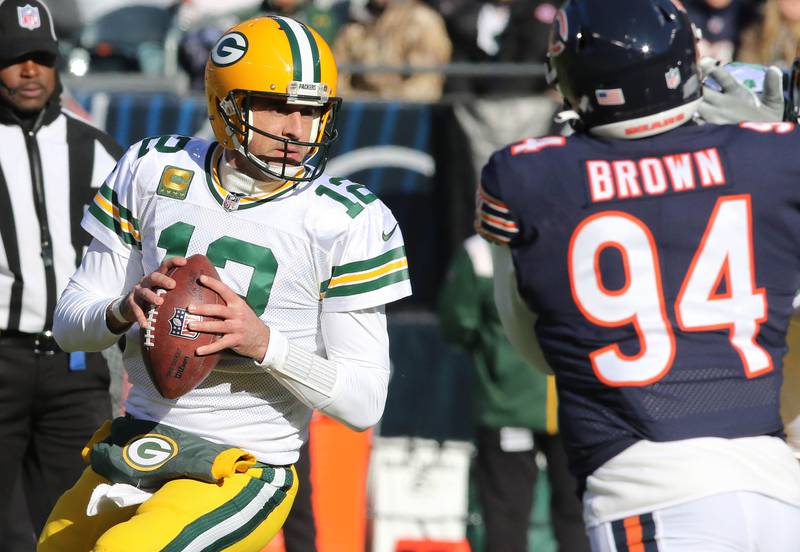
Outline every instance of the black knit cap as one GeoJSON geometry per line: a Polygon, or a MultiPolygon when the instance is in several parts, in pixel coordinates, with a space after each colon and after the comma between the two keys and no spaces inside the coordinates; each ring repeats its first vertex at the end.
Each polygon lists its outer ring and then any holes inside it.
{"type": "Polygon", "coordinates": [[[6,62],[32,52],[44,52],[58,55],[58,50],[57,40],[50,11],[44,3],[38,0],[0,0],[0,62],[6,62]]]}

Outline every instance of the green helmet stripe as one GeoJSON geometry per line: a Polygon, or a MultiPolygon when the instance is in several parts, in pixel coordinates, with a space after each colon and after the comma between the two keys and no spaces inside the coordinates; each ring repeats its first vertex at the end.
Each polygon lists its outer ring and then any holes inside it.
{"type": "Polygon", "coordinates": [[[310,47],[312,60],[311,65],[313,69],[313,81],[317,83],[321,82],[321,65],[319,52],[316,41],[308,27],[302,24],[302,29],[307,38],[310,47]]]}
{"type": "Polygon", "coordinates": [[[281,28],[285,33],[287,37],[292,55],[293,65],[293,80],[302,80],[302,66],[299,46],[294,33],[285,18],[276,16],[272,18],[277,21],[281,28]]]}
{"type": "Polygon", "coordinates": [[[321,77],[319,51],[311,33],[306,26],[292,19],[279,16],[273,16],[285,33],[289,42],[293,61],[293,80],[309,83],[314,82],[320,82],[321,77]]]}

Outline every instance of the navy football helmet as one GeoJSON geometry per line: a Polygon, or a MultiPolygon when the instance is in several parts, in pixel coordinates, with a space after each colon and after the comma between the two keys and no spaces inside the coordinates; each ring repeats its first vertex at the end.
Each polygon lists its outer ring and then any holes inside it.
{"type": "Polygon", "coordinates": [[[548,54],[548,78],[556,84],[569,108],[577,114],[575,126],[603,136],[622,138],[640,138],[669,130],[691,119],[701,99],[702,91],[696,47],[696,32],[680,0],[568,0],[558,13],[552,29],[548,54]]]}

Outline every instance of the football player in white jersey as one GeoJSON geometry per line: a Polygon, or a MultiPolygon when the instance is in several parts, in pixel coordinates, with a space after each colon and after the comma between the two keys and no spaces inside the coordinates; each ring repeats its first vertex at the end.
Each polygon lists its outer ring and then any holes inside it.
{"type": "Polygon", "coordinates": [[[259,551],[279,531],[298,489],[293,468],[313,408],[360,430],[374,425],[383,413],[389,377],[389,354],[384,305],[411,294],[403,240],[395,219],[386,206],[364,186],[322,173],[335,134],[335,120],[341,99],[335,97],[337,70],[329,47],[315,31],[287,17],[259,17],[234,26],[215,45],[206,66],[206,87],[209,115],[217,142],[179,136],[150,137],[132,146],[99,191],[82,224],[94,238],[87,255],[58,303],[54,332],[65,350],[102,350],[126,333],[125,363],[133,386],[126,404],[127,416],[105,424],[83,451],[88,466],[82,478],[57,503],[42,534],[38,550],[194,550],[259,551]],[[193,305],[187,331],[221,333],[221,339],[198,350],[198,354],[224,353],[216,368],[197,388],[174,400],[161,397],[148,376],[141,355],[139,335],[149,307],[162,301],[154,289],[175,287],[165,272],[195,254],[205,254],[218,269],[221,281],[203,278],[202,283],[220,294],[227,305],[193,305]]]}

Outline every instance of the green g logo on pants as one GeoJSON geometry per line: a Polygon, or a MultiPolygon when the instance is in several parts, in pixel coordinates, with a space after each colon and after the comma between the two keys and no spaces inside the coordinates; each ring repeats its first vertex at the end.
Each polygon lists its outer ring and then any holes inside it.
{"type": "Polygon", "coordinates": [[[123,449],[123,457],[126,464],[135,470],[144,471],[151,471],[156,470],[178,454],[179,448],[176,442],[172,439],[163,435],[155,434],[147,434],[138,436],[129,442],[123,449]]]}

